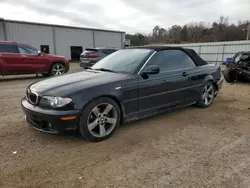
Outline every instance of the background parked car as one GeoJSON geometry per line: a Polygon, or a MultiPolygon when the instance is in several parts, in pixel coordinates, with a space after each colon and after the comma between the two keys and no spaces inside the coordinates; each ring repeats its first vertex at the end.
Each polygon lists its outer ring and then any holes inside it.
{"type": "Polygon", "coordinates": [[[228,63],[235,63],[239,61],[241,56],[244,55],[250,55],[250,51],[239,51],[241,52],[237,52],[233,57],[226,58],[226,61],[222,63],[224,64],[222,65],[228,65],[228,63]]]}
{"type": "Polygon", "coordinates": [[[86,68],[90,67],[100,60],[101,59],[117,51],[117,49],[111,48],[86,48],[80,56],[80,60],[79,63],[81,67],[86,68]]]}
{"type": "Polygon", "coordinates": [[[227,82],[232,83],[236,81],[245,82],[247,81],[248,83],[250,80],[250,52],[238,52],[232,57],[234,58],[227,58],[227,61],[223,63],[226,67],[226,68],[223,72],[225,79],[227,82]]]}
{"type": "Polygon", "coordinates": [[[9,42],[5,41],[0,43],[0,75],[31,74],[41,74],[45,76],[50,76],[62,74],[68,72],[69,68],[69,62],[63,56],[59,56],[50,54],[43,53],[35,48],[28,45],[16,42],[9,42]]]}

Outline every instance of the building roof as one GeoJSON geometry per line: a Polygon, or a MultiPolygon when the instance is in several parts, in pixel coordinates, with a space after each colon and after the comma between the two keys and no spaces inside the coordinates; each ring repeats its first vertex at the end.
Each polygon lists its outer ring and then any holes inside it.
{"type": "Polygon", "coordinates": [[[2,18],[0,18],[0,21],[3,21],[13,23],[17,23],[26,24],[37,25],[44,26],[57,27],[66,28],[77,29],[88,30],[101,31],[106,32],[121,33],[125,33],[125,31],[109,30],[104,29],[92,28],[84,27],[70,26],[62,25],[48,24],[44,23],[32,22],[25,21],[15,20],[10,20],[2,18]]]}

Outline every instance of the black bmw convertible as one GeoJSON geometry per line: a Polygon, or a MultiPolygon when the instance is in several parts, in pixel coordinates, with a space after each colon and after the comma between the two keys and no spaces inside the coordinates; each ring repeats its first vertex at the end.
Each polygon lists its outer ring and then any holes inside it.
{"type": "Polygon", "coordinates": [[[148,47],[136,47],[117,51],[101,60],[93,66],[86,70],[81,72],[67,74],[50,78],[31,84],[27,89],[26,95],[21,102],[22,108],[25,114],[26,120],[30,126],[38,130],[49,133],[60,134],[67,130],[77,130],[84,138],[95,142],[104,140],[110,137],[120,125],[122,123],[150,116],[160,112],[180,107],[190,106],[194,104],[202,108],[209,107],[220,90],[222,82],[221,71],[219,65],[211,64],[207,64],[194,50],[178,47],[156,46],[148,47]]]}

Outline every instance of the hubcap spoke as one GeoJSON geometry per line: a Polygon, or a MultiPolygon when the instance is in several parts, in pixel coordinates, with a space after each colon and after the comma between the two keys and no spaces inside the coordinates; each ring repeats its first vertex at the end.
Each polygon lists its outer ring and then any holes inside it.
{"type": "Polygon", "coordinates": [[[88,125],[88,129],[91,131],[98,125],[97,120],[94,121],[88,125]]]}
{"type": "Polygon", "coordinates": [[[115,124],[117,121],[117,119],[115,118],[107,118],[106,122],[108,123],[115,124]]]}
{"type": "Polygon", "coordinates": [[[202,96],[203,101],[204,100],[206,96],[206,91],[202,96]]]}
{"type": "Polygon", "coordinates": [[[206,96],[205,100],[205,104],[208,104],[208,98],[206,96]]]}
{"type": "Polygon", "coordinates": [[[207,96],[211,99],[214,97],[212,96],[214,95],[210,94],[207,96]]]}
{"type": "Polygon", "coordinates": [[[112,105],[108,104],[103,113],[106,114],[108,114],[113,107],[112,105]]]}
{"type": "Polygon", "coordinates": [[[100,114],[100,112],[98,108],[99,107],[95,107],[92,111],[97,118],[100,114]]]}
{"type": "Polygon", "coordinates": [[[208,90],[208,92],[212,91],[213,87],[212,86],[208,86],[207,92],[208,90]]]}
{"type": "Polygon", "coordinates": [[[100,136],[102,136],[102,137],[106,135],[106,131],[104,126],[103,125],[99,125],[100,132],[100,136]]]}
{"type": "Polygon", "coordinates": [[[205,93],[207,93],[207,87],[209,86],[205,86],[205,93]]]}

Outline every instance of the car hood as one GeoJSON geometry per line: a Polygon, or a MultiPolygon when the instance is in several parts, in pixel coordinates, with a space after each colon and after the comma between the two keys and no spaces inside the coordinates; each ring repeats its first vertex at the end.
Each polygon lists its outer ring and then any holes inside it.
{"type": "Polygon", "coordinates": [[[100,71],[96,71],[88,70],[90,71],[85,71],[74,73],[67,74],[60,76],[56,76],[51,78],[36,82],[29,86],[30,89],[40,95],[62,96],[67,96],[75,92],[80,91],[84,89],[110,83],[113,82],[118,82],[127,78],[131,76],[125,74],[106,72],[100,71]]]}

